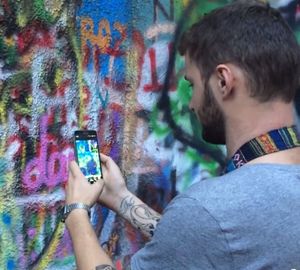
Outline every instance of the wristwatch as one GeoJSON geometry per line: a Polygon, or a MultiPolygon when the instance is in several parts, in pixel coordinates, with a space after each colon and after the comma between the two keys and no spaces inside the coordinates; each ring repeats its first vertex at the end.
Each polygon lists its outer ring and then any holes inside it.
{"type": "Polygon", "coordinates": [[[72,203],[74,204],[65,205],[63,209],[62,217],[61,221],[64,222],[65,222],[65,221],[70,213],[75,209],[83,209],[87,210],[89,216],[90,218],[90,207],[88,205],[81,203],[72,203]]]}

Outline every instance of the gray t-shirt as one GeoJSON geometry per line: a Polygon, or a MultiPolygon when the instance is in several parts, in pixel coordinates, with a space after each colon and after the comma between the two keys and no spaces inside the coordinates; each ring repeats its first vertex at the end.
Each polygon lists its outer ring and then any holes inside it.
{"type": "Polygon", "coordinates": [[[184,193],[176,197],[167,207],[151,241],[142,249],[133,256],[131,263],[131,270],[143,269],[156,270],[169,269],[208,270],[212,269],[233,270],[267,270],[271,269],[282,270],[300,269],[300,165],[253,164],[245,166],[223,176],[201,181],[193,185],[184,193]]]}

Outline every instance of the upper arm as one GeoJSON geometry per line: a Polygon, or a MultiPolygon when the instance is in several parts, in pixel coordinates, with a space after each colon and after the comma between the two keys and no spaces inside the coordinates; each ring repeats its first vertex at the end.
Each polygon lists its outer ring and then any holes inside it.
{"type": "Polygon", "coordinates": [[[167,208],[158,225],[151,241],[132,258],[132,269],[192,269],[217,269],[217,265],[222,264],[222,269],[232,269],[230,254],[226,240],[217,220],[204,208],[201,205],[198,201],[188,197],[178,196],[167,208]],[[226,266],[227,262],[228,268],[226,266]]]}

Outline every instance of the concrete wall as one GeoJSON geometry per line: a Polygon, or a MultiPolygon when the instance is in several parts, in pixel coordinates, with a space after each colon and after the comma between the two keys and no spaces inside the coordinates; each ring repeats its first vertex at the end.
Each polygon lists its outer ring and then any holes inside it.
{"type": "MultiPolygon", "coordinates": [[[[70,239],[63,225],[59,223],[59,208],[63,205],[64,193],[63,186],[67,178],[67,164],[73,157],[72,135],[75,129],[95,129],[98,133],[102,152],[111,156],[121,167],[126,177],[129,188],[160,213],[176,192],[181,192],[195,181],[217,174],[218,163],[212,159],[209,153],[219,150],[198,141],[194,148],[187,145],[199,132],[196,122],[187,114],[187,106],[190,96],[190,89],[182,77],[182,59],[176,58],[176,70],[170,76],[177,84],[171,82],[168,92],[169,102],[162,102],[160,108],[157,104],[161,95],[171,50],[174,30],[182,12],[188,4],[189,0],[118,0],[106,1],[96,0],[68,1],[46,0],[19,1],[1,0],[0,5],[0,137],[0,269],[74,269],[75,265],[70,239]],[[184,130],[184,134],[176,132],[166,124],[171,120],[184,130]]],[[[119,270],[125,267],[133,253],[143,246],[145,239],[111,211],[97,206],[93,214],[92,220],[101,243],[113,257],[119,270]]],[[[229,2],[225,1],[199,1],[199,11],[204,12],[229,2]]],[[[296,8],[288,9],[289,18],[296,18],[296,8]]]]}

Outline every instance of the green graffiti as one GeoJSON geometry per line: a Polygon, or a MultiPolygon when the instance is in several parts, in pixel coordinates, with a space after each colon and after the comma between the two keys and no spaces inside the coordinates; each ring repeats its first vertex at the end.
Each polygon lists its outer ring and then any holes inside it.
{"type": "Polygon", "coordinates": [[[34,1],[33,2],[34,12],[34,16],[35,16],[43,21],[47,22],[51,24],[54,23],[54,19],[50,14],[47,10],[46,12],[44,0],[36,0],[34,1]]]}
{"type": "Polygon", "coordinates": [[[6,176],[5,178],[7,167],[7,162],[4,158],[0,158],[0,188],[1,188],[5,185],[6,181],[6,176]]]}
{"type": "Polygon", "coordinates": [[[17,51],[15,45],[9,45],[5,44],[3,37],[4,36],[0,36],[0,58],[4,59],[4,64],[8,67],[10,68],[15,67],[18,61],[18,56],[17,51]]]}
{"type": "Polygon", "coordinates": [[[182,77],[183,78],[180,78],[177,88],[177,92],[178,98],[182,104],[186,104],[185,105],[189,103],[191,99],[192,95],[192,90],[190,86],[190,83],[182,77]]]}
{"type": "Polygon", "coordinates": [[[31,107],[31,102],[32,100],[30,95],[28,95],[31,91],[30,92],[31,78],[31,74],[26,71],[20,71],[9,78],[5,82],[2,89],[2,95],[0,99],[0,108],[5,108],[5,110],[0,110],[0,122],[5,118],[9,108],[12,108],[14,112],[18,113],[22,115],[30,115],[31,107]],[[20,97],[21,102],[19,103],[14,101],[13,95],[13,91],[17,92],[20,97]]]}
{"type": "Polygon", "coordinates": [[[59,7],[59,11],[56,15],[47,10],[45,1],[43,0],[35,0],[31,2],[24,0],[20,1],[18,1],[19,3],[14,6],[17,11],[17,23],[20,27],[24,27],[29,24],[33,21],[39,21],[50,25],[54,23],[59,18],[61,9],[63,8],[61,6],[59,7]]]}
{"type": "Polygon", "coordinates": [[[219,168],[218,164],[212,160],[209,156],[199,154],[196,150],[192,149],[188,149],[186,153],[186,154],[190,159],[199,164],[201,164],[202,169],[206,170],[211,176],[216,176],[219,168]]]}
{"type": "Polygon", "coordinates": [[[165,138],[171,130],[166,123],[160,120],[159,119],[160,113],[159,109],[155,106],[152,111],[151,113],[149,127],[154,134],[158,137],[161,138],[165,138]]]}

